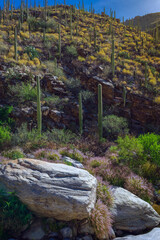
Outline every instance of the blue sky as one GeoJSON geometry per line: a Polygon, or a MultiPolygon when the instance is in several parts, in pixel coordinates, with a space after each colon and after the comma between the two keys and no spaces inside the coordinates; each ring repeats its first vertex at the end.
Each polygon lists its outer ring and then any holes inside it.
{"type": "MultiPolygon", "coordinates": [[[[85,8],[89,8],[91,4],[92,1],[93,5],[93,6],[97,13],[103,11],[104,6],[109,14],[109,9],[111,8],[114,10],[116,10],[116,13],[117,17],[121,18],[121,20],[124,15],[125,19],[134,17],[135,16],[140,15],[144,15],[148,13],[156,12],[160,12],[160,0],[88,0],[84,0],[85,8]]],[[[69,4],[78,4],[79,2],[79,0],[66,0],[66,3],[69,4]]],[[[15,2],[16,6],[20,5],[21,0],[12,0],[15,2]]],[[[54,4],[54,0],[48,0],[49,5],[50,4],[54,4]]],[[[36,0],[37,3],[43,3],[43,0],[36,0]]],[[[62,3],[65,1],[63,0],[57,0],[58,3],[62,3]]],[[[0,5],[3,6],[3,0],[0,0],[0,5]]],[[[31,0],[33,2],[35,1],[33,0],[31,0]]],[[[29,3],[30,1],[30,0],[28,0],[29,3]]]]}

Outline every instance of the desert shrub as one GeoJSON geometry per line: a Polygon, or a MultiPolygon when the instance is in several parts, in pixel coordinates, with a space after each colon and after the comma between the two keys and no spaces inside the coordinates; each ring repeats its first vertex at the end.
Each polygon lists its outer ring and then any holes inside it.
{"type": "Polygon", "coordinates": [[[81,91],[82,97],[82,101],[83,99],[84,104],[92,104],[94,101],[94,95],[95,97],[94,93],[88,90],[83,90],[81,91]]]}
{"type": "Polygon", "coordinates": [[[61,156],[57,150],[52,150],[54,149],[50,150],[47,152],[47,159],[50,160],[55,161],[59,161],[61,157],[61,156]]]}
{"type": "Polygon", "coordinates": [[[6,55],[7,54],[9,49],[7,44],[5,44],[5,43],[0,41],[0,55],[6,55]]]}
{"type": "Polygon", "coordinates": [[[46,97],[43,99],[47,104],[48,104],[52,106],[53,107],[54,107],[58,110],[63,110],[64,106],[68,104],[68,98],[61,98],[55,95],[50,96],[46,97]]]}
{"type": "Polygon", "coordinates": [[[119,52],[118,56],[121,57],[125,58],[126,59],[130,59],[130,57],[129,53],[124,51],[125,52],[119,52]]]}
{"type": "Polygon", "coordinates": [[[134,174],[132,174],[126,178],[125,187],[125,188],[139,197],[144,200],[148,202],[150,202],[153,197],[153,188],[151,184],[146,181],[146,180],[141,177],[134,174]]]}
{"type": "Polygon", "coordinates": [[[110,116],[105,116],[103,120],[103,127],[105,131],[106,136],[110,138],[111,139],[115,139],[120,135],[124,135],[128,133],[128,124],[126,119],[122,117],[119,117],[115,115],[108,115],[110,116]]]}
{"type": "Polygon", "coordinates": [[[35,158],[40,159],[46,158],[47,154],[46,149],[42,149],[44,148],[36,150],[33,154],[34,154],[35,158]]]}
{"type": "Polygon", "coordinates": [[[142,164],[147,161],[144,155],[144,151],[143,146],[139,141],[137,138],[126,135],[124,138],[120,137],[118,137],[117,141],[118,145],[117,148],[119,151],[119,160],[123,163],[127,164],[130,168],[135,168],[140,167],[138,166],[142,164]]]}
{"type": "Polygon", "coordinates": [[[156,164],[152,163],[149,161],[145,162],[141,167],[141,175],[145,178],[149,179],[150,181],[155,182],[157,180],[159,180],[160,173],[160,169],[156,164]]]}
{"type": "Polygon", "coordinates": [[[71,79],[67,79],[66,84],[67,87],[69,91],[73,93],[74,95],[78,96],[79,91],[80,93],[81,84],[80,80],[76,78],[69,78],[71,79]]]}
{"type": "Polygon", "coordinates": [[[110,227],[111,229],[112,223],[112,219],[111,214],[108,209],[106,205],[104,205],[99,199],[95,205],[95,208],[93,209],[90,217],[91,221],[91,223],[95,231],[95,233],[98,239],[108,239],[109,237],[110,227]]]}
{"type": "Polygon", "coordinates": [[[11,139],[11,133],[9,127],[5,126],[7,127],[3,126],[0,126],[0,147],[1,147],[9,143],[10,143],[11,139]]]}
{"type": "Polygon", "coordinates": [[[39,54],[35,47],[31,46],[27,46],[27,48],[26,46],[24,52],[28,54],[28,56],[30,59],[31,60],[35,59],[33,58],[38,58],[39,56],[39,54]]]}
{"type": "Polygon", "coordinates": [[[68,55],[71,57],[77,57],[78,55],[76,47],[75,48],[72,44],[71,46],[67,46],[66,49],[67,56],[68,55]]]}
{"type": "Polygon", "coordinates": [[[46,149],[42,148],[44,149],[39,149],[37,150],[33,153],[35,157],[35,158],[40,159],[50,160],[55,161],[59,161],[61,157],[61,156],[57,150],[50,149],[46,149]]]}
{"type": "Polygon", "coordinates": [[[36,88],[31,85],[31,83],[27,83],[21,82],[23,83],[18,83],[12,86],[10,84],[9,89],[9,90],[11,94],[12,95],[17,97],[22,101],[35,101],[37,98],[37,92],[36,88]]]}
{"type": "Polygon", "coordinates": [[[65,144],[74,143],[79,140],[79,139],[76,134],[75,134],[69,130],[62,129],[58,129],[54,128],[53,130],[49,132],[49,130],[46,134],[46,138],[47,136],[48,141],[54,142],[58,144],[65,144]]]}
{"type": "Polygon", "coordinates": [[[13,160],[20,158],[23,158],[24,156],[24,154],[22,150],[23,149],[17,148],[13,149],[7,151],[5,151],[1,154],[5,157],[13,160]]]}
{"type": "Polygon", "coordinates": [[[24,146],[24,148],[31,148],[33,149],[43,147],[46,145],[46,141],[47,137],[43,134],[42,133],[41,139],[37,130],[38,129],[32,129],[30,132],[27,127],[27,124],[24,123],[18,128],[17,128],[15,133],[13,135],[12,133],[11,144],[14,146],[24,146]]]}
{"type": "Polygon", "coordinates": [[[30,24],[30,28],[32,31],[36,31],[38,30],[42,31],[45,28],[47,32],[49,29],[52,29],[56,31],[57,31],[58,27],[57,28],[57,24],[55,20],[50,18],[47,22],[42,19],[38,19],[34,17],[29,17],[28,22],[29,26],[30,24]]]}
{"type": "Polygon", "coordinates": [[[16,234],[26,225],[30,223],[32,219],[32,215],[31,213],[24,204],[22,204],[16,196],[12,193],[7,193],[3,190],[0,190],[0,239],[7,240],[12,235],[16,234]]]}
{"type": "Polygon", "coordinates": [[[143,146],[145,154],[149,157],[149,160],[153,163],[158,164],[156,165],[160,166],[160,135],[157,135],[153,133],[146,133],[148,134],[140,135],[138,138],[138,139],[143,146]]]}
{"type": "Polygon", "coordinates": [[[62,156],[66,156],[78,161],[82,163],[83,163],[83,162],[86,157],[82,152],[76,149],[72,149],[64,148],[62,149],[60,149],[59,152],[62,156]]]}
{"type": "Polygon", "coordinates": [[[108,205],[106,206],[111,207],[113,203],[113,197],[111,193],[109,184],[98,179],[97,192],[97,199],[100,199],[101,200],[103,204],[108,205]]]}
{"type": "Polygon", "coordinates": [[[126,177],[130,174],[130,169],[125,166],[121,166],[119,165],[115,162],[113,162],[109,159],[105,157],[92,157],[87,160],[87,170],[91,171],[95,175],[101,177],[106,183],[106,180],[109,184],[123,187],[125,182],[126,177]]]}
{"type": "Polygon", "coordinates": [[[21,80],[21,79],[25,78],[26,81],[26,76],[28,80],[32,81],[34,77],[29,67],[28,67],[24,65],[25,66],[20,66],[16,65],[16,66],[10,68],[9,67],[5,73],[5,76],[7,80],[15,79],[13,80],[17,79],[21,80]]]}
{"type": "Polygon", "coordinates": [[[5,125],[12,127],[14,123],[14,121],[11,117],[10,119],[10,115],[13,110],[13,106],[2,106],[4,107],[0,107],[0,123],[1,127],[3,125],[7,126],[5,125]]]}
{"type": "Polygon", "coordinates": [[[44,62],[44,63],[46,67],[49,72],[54,74],[56,76],[62,80],[65,79],[65,75],[62,69],[58,67],[56,63],[53,61],[48,61],[44,62]]]}

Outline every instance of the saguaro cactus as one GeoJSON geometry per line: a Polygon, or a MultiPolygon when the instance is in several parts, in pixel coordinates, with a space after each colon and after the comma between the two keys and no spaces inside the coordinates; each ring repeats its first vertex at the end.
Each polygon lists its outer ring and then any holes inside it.
{"type": "Polygon", "coordinates": [[[103,114],[103,109],[102,94],[102,86],[100,83],[98,86],[98,127],[99,139],[101,142],[103,135],[103,128],[102,124],[103,114]]]}
{"type": "Polygon", "coordinates": [[[40,82],[38,75],[36,78],[37,84],[37,120],[38,130],[39,136],[41,136],[42,128],[42,118],[41,107],[41,103],[40,99],[41,101],[41,97],[40,82]]]}
{"type": "Polygon", "coordinates": [[[14,40],[14,51],[15,59],[17,62],[18,57],[17,50],[17,27],[15,27],[14,40]]]}
{"type": "Polygon", "coordinates": [[[79,93],[79,130],[81,135],[83,132],[83,116],[82,103],[82,95],[83,94],[79,93]]]}
{"type": "Polygon", "coordinates": [[[97,34],[95,26],[94,29],[94,47],[96,51],[97,41],[97,34]]]}
{"type": "Polygon", "coordinates": [[[115,48],[114,39],[112,39],[112,47],[111,60],[112,76],[113,78],[115,74],[115,55],[114,57],[115,53],[115,48]]]}
{"type": "Polygon", "coordinates": [[[145,64],[145,87],[147,87],[148,83],[148,66],[146,62],[145,64]]]}
{"type": "Polygon", "coordinates": [[[61,27],[59,23],[58,28],[59,35],[58,46],[58,50],[59,58],[61,61],[61,27]]]}
{"type": "Polygon", "coordinates": [[[126,100],[127,92],[126,87],[123,87],[123,102],[124,108],[126,105],[126,100]]]}

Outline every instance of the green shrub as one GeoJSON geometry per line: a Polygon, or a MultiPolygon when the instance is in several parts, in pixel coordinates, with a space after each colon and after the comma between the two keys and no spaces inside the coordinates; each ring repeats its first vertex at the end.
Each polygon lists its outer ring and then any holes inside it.
{"type": "Polygon", "coordinates": [[[59,152],[62,156],[66,156],[78,161],[82,163],[84,160],[86,156],[80,151],[76,149],[71,150],[73,149],[64,148],[59,151],[59,152]]]}
{"type": "Polygon", "coordinates": [[[11,142],[13,146],[22,146],[22,145],[27,148],[27,147],[30,148],[34,149],[38,148],[43,147],[46,145],[46,140],[47,138],[43,133],[40,139],[37,129],[33,129],[30,131],[28,130],[27,125],[25,123],[21,125],[14,134],[12,134],[11,142]]]}
{"type": "Polygon", "coordinates": [[[58,67],[56,63],[53,61],[45,61],[44,64],[45,64],[47,69],[50,73],[54,74],[54,76],[56,76],[61,79],[61,80],[65,78],[65,75],[62,69],[58,67]]]}
{"type": "Polygon", "coordinates": [[[117,55],[120,57],[122,57],[126,59],[130,59],[131,58],[128,52],[122,52],[117,55]]]}
{"type": "Polygon", "coordinates": [[[26,48],[25,46],[25,51],[23,52],[27,53],[31,61],[32,60],[35,58],[38,58],[39,56],[39,54],[35,47],[31,46],[27,46],[26,48]]]}
{"type": "Polygon", "coordinates": [[[9,127],[1,126],[0,127],[0,147],[5,145],[9,143],[11,140],[11,135],[9,127]]]}
{"type": "Polygon", "coordinates": [[[68,55],[71,57],[77,57],[78,55],[76,48],[72,45],[71,46],[67,46],[66,49],[67,56],[68,55]]]}
{"type": "Polygon", "coordinates": [[[58,144],[63,144],[74,143],[79,140],[79,137],[75,134],[73,133],[69,130],[62,129],[58,129],[54,128],[53,130],[49,132],[49,130],[46,134],[46,138],[47,136],[48,141],[54,142],[58,144]]]}
{"type": "Polygon", "coordinates": [[[21,84],[17,83],[17,84],[13,86],[9,86],[9,90],[12,95],[17,97],[20,98],[21,101],[36,101],[37,97],[37,92],[36,88],[31,85],[31,83],[26,83],[22,82],[21,84]]]}
{"type": "Polygon", "coordinates": [[[22,204],[16,196],[12,193],[7,193],[3,190],[0,190],[0,239],[6,240],[10,237],[11,237],[21,231],[24,226],[30,223],[32,219],[32,215],[31,213],[24,204],[22,204]]]}
{"type": "Polygon", "coordinates": [[[109,207],[111,207],[113,203],[113,196],[111,194],[111,190],[110,192],[109,186],[106,186],[108,185],[101,183],[99,180],[97,187],[97,199],[100,199],[102,202],[103,203],[109,207]]]}
{"type": "Polygon", "coordinates": [[[118,117],[115,115],[108,115],[110,116],[105,116],[103,120],[103,124],[104,132],[108,138],[109,137],[111,139],[115,139],[120,135],[124,135],[128,133],[128,124],[126,119],[122,117],[118,117]]]}
{"type": "Polygon", "coordinates": [[[0,125],[7,125],[11,127],[13,126],[14,122],[14,121],[11,117],[10,119],[10,114],[13,110],[13,106],[3,106],[5,107],[0,107],[0,125]]]}
{"type": "Polygon", "coordinates": [[[24,153],[23,153],[22,149],[16,148],[14,149],[12,149],[8,151],[3,152],[2,155],[7,158],[14,160],[19,158],[23,158],[24,157],[24,153]]]}
{"type": "Polygon", "coordinates": [[[30,26],[30,30],[34,31],[38,31],[37,30],[43,31],[44,27],[46,30],[47,31],[51,29],[55,30],[56,32],[58,29],[58,27],[56,22],[53,18],[51,19],[50,17],[50,20],[49,18],[47,22],[42,19],[38,19],[34,17],[29,17],[28,22],[28,23],[30,26]]]}
{"type": "Polygon", "coordinates": [[[88,90],[82,90],[81,92],[82,96],[82,100],[84,104],[90,104],[94,102],[94,93],[88,90]]]}
{"type": "Polygon", "coordinates": [[[144,151],[147,156],[151,162],[157,164],[159,167],[160,165],[160,135],[157,135],[153,133],[146,133],[148,134],[140,135],[138,138],[139,142],[143,145],[144,151]]]}
{"type": "Polygon", "coordinates": [[[117,147],[119,151],[119,160],[124,163],[128,165],[131,168],[137,168],[146,161],[146,159],[144,155],[144,151],[143,146],[139,141],[137,138],[126,135],[124,138],[120,137],[118,137],[117,141],[118,145],[117,147]]]}
{"type": "Polygon", "coordinates": [[[76,78],[69,78],[71,79],[67,79],[66,83],[68,90],[74,94],[74,95],[78,96],[79,91],[80,93],[81,84],[80,80],[76,78]]]}

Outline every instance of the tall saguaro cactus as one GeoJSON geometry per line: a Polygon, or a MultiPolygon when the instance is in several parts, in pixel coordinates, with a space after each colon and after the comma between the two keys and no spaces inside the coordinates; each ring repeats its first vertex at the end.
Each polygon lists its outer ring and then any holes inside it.
{"type": "Polygon", "coordinates": [[[59,35],[58,46],[58,50],[59,58],[61,61],[61,27],[59,23],[58,28],[59,35]]]}
{"type": "Polygon", "coordinates": [[[95,26],[94,28],[94,48],[96,51],[97,41],[97,32],[95,26]]]}
{"type": "Polygon", "coordinates": [[[83,116],[82,101],[82,95],[83,94],[79,93],[79,129],[81,136],[83,132],[83,116]]]}
{"type": "Polygon", "coordinates": [[[147,87],[148,83],[148,66],[146,62],[145,64],[145,87],[147,87]]]}
{"type": "Polygon", "coordinates": [[[14,50],[15,60],[17,61],[18,60],[17,47],[17,27],[15,27],[14,40],[14,50]]]}
{"type": "Polygon", "coordinates": [[[41,103],[40,99],[41,101],[41,97],[40,82],[38,75],[36,78],[37,84],[37,120],[38,130],[39,136],[41,136],[42,128],[42,118],[41,107],[41,103]]]}
{"type": "Polygon", "coordinates": [[[114,57],[115,53],[115,46],[114,39],[112,39],[112,47],[111,60],[112,76],[113,78],[115,74],[115,55],[114,57]]]}
{"type": "Polygon", "coordinates": [[[103,114],[103,109],[102,94],[102,86],[100,83],[98,86],[98,127],[99,139],[101,142],[103,135],[103,128],[102,124],[103,114]]]}

